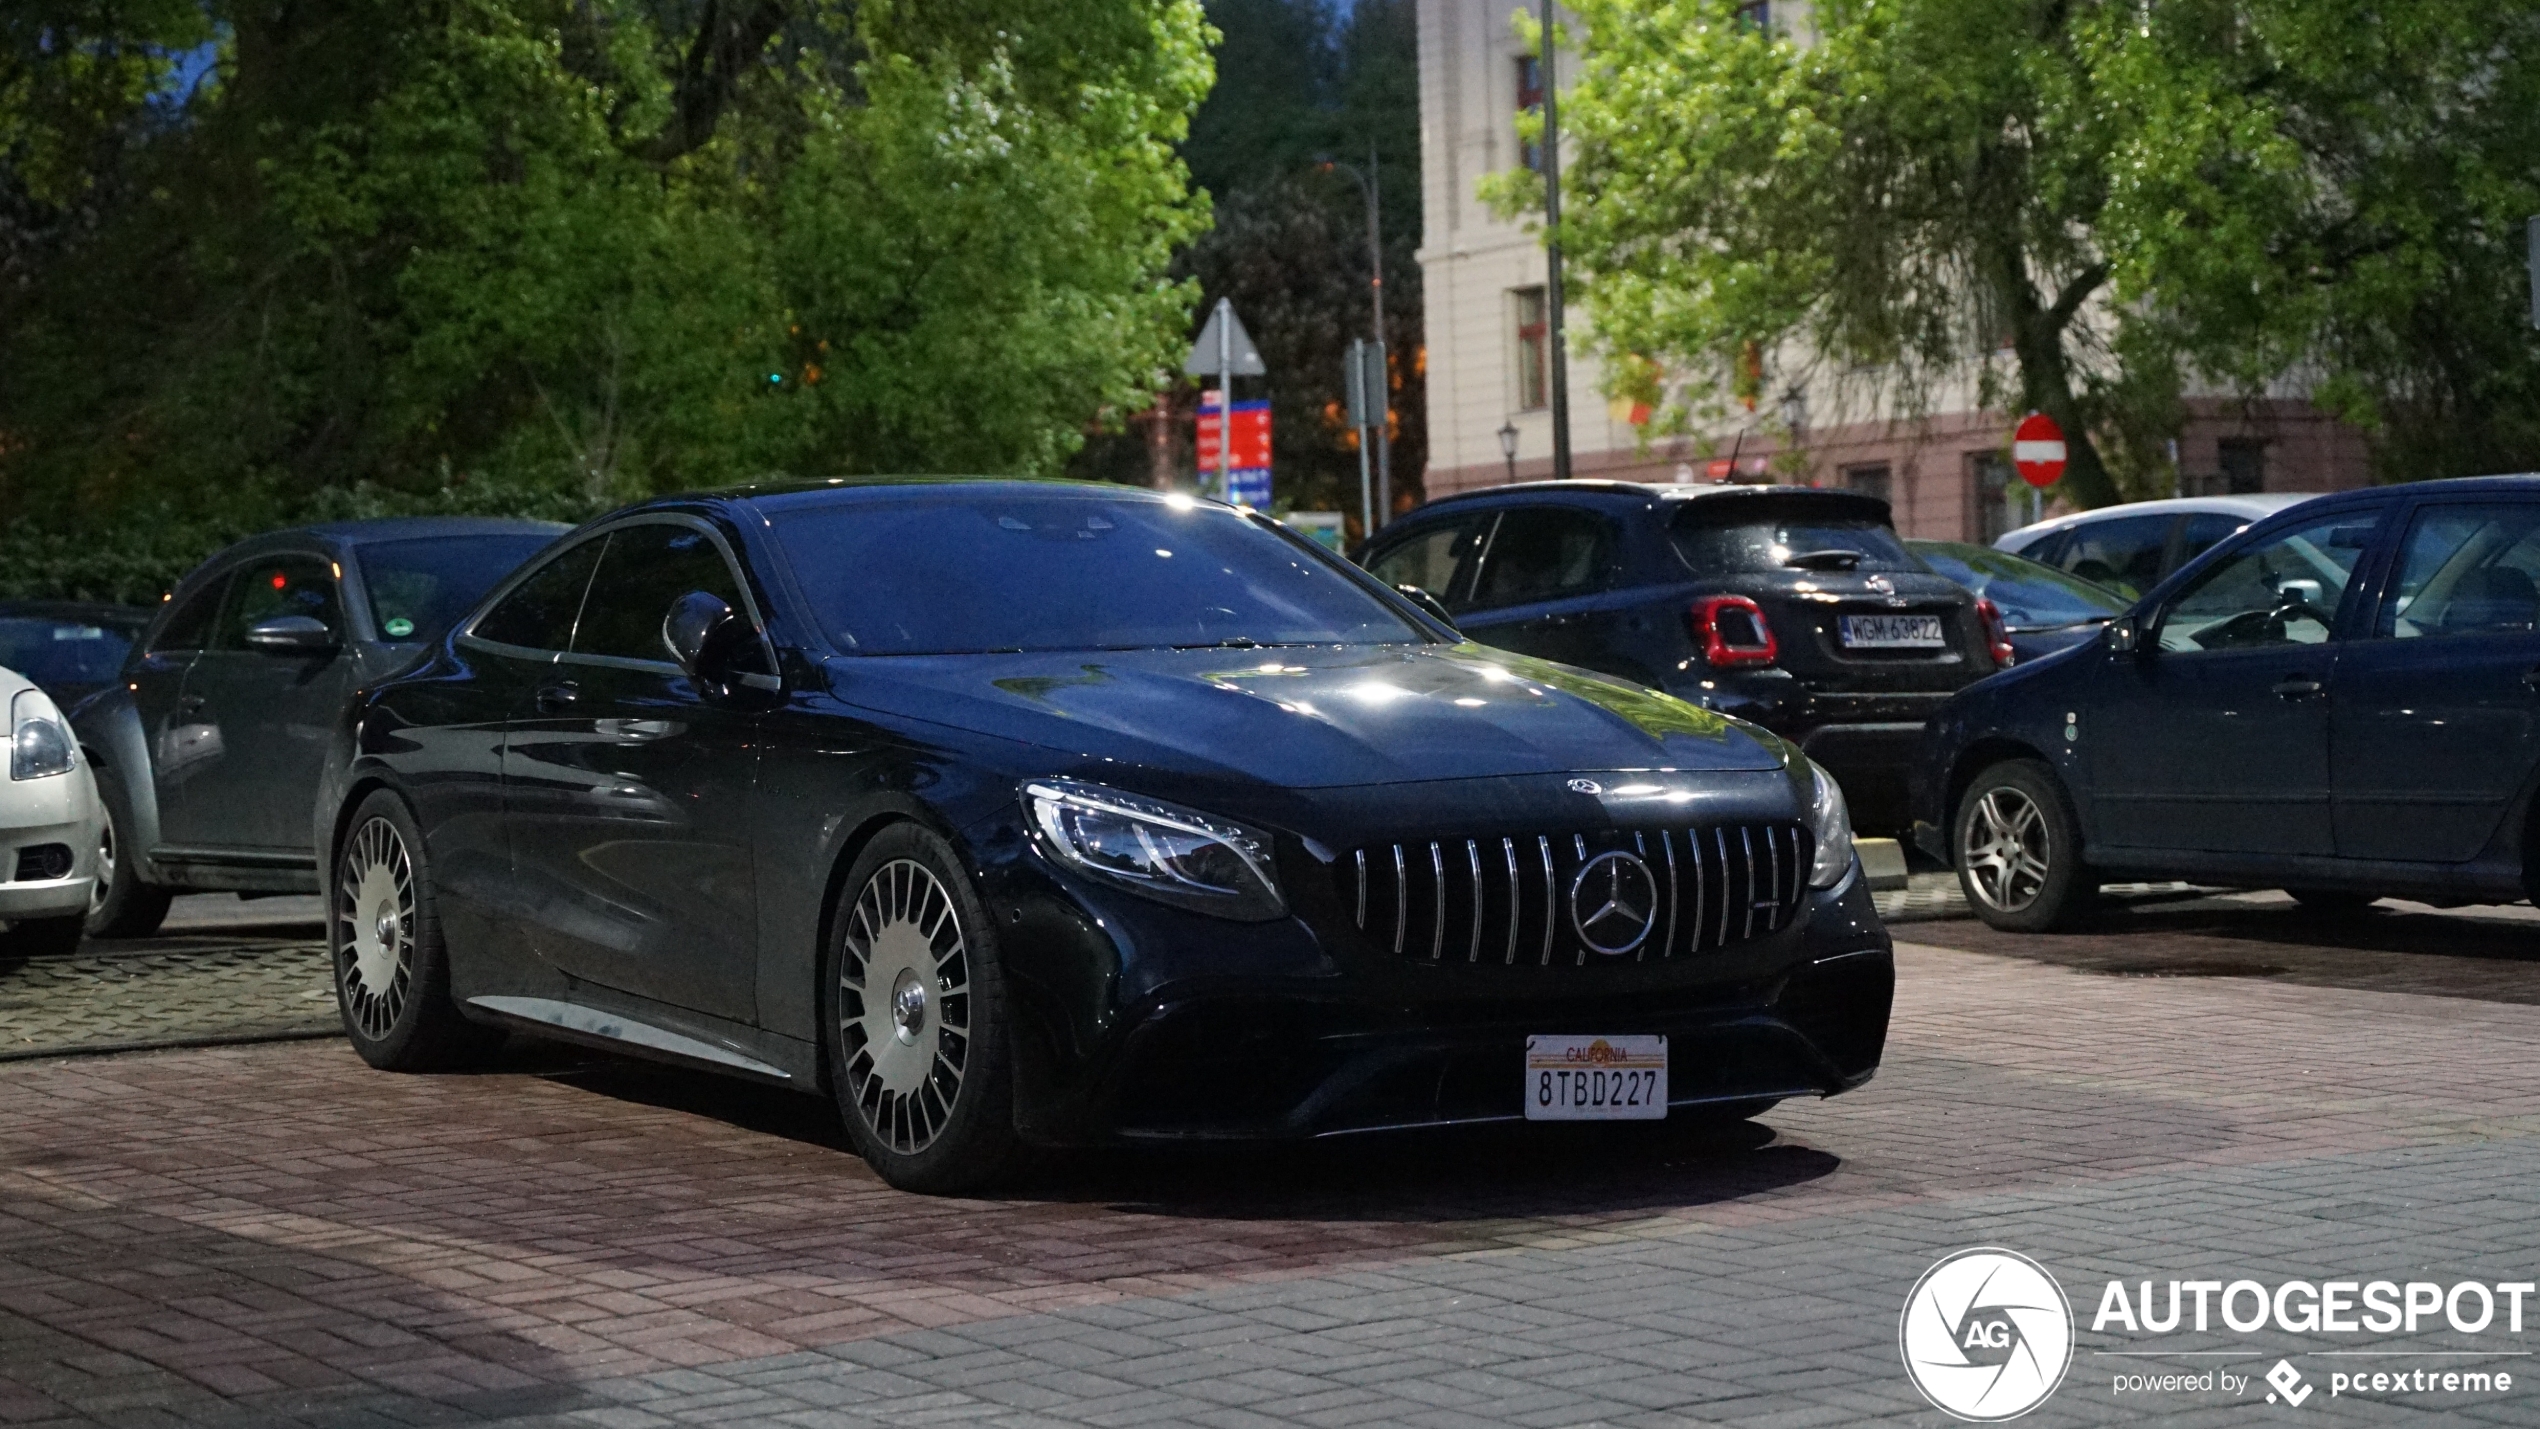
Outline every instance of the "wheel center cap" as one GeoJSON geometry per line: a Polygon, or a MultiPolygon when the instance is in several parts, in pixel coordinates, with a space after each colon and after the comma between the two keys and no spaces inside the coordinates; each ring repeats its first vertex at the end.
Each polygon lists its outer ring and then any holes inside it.
{"type": "Polygon", "coordinates": [[[399,920],[393,907],[383,907],[377,915],[374,928],[376,939],[383,950],[395,949],[397,940],[399,920]]]}
{"type": "Polygon", "coordinates": [[[912,1044],[925,1029],[927,1010],[927,996],[924,984],[912,968],[901,972],[895,982],[891,1000],[891,1012],[899,1040],[905,1044],[912,1044]]]}

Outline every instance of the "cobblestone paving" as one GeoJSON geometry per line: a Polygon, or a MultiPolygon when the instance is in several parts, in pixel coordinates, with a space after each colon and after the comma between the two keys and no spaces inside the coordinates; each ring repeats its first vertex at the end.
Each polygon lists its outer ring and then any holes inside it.
{"type": "Polygon", "coordinates": [[[242,901],[225,895],[181,898],[160,937],[86,943],[74,956],[0,962],[0,1060],[60,1054],[327,1035],[339,1028],[315,898],[242,901]]]}
{"type": "MultiPolygon", "coordinates": [[[[2088,1326],[2107,1278],[2527,1280],[2540,1265],[2540,1009],[2511,1002],[2303,985],[2282,978],[2110,977],[1998,955],[1908,945],[1888,1064],[1860,1094],[1782,1108],[1741,1129],[1539,1128],[1243,1153],[1068,1157],[993,1200],[924,1200],[881,1188],[810,1100],[577,1054],[524,1052],[483,1075],[418,1078],[367,1073],[339,1043],[228,1047],[0,1066],[0,1424],[930,1424],[1458,1425],[1948,1423],[1909,1387],[1895,1359],[1896,1313],[1917,1274],[1950,1249],[1996,1243],[2036,1256],[2061,1278],[2081,1319],[2075,1370],[2030,1424],[2286,1414],[2244,1397],[2117,1397],[2106,1352],[2138,1343],[2088,1326]]],[[[2281,1355],[2323,1387],[2339,1350],[2519,1350],[2540,1336],[2181,1337],[2157,1347],[2233,1352],[2169,1365],[2259,1377],[2281,1355]]],[[[2298,1416],[2328,1422],[2540,1422],[2540,1367],[2508,1393],[2381,1403],[2317,1391],[2298,1416]]]]}

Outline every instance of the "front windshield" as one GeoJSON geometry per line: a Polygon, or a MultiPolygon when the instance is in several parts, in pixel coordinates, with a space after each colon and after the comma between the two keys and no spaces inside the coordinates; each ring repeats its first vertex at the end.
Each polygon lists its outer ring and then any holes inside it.
{"type": "Polygon", "coordinates": [[[1319,551],[1215,503],[1095,491],[938,487],[856,492],[835,502],[778,512],[772,524],[811,606],[841,650],[877,655],[1416,642],[1428,637],[1319,551]]]}
{"type": "Polygon", "coordinates": [[[1913,542],[1910,548],[1936,571],[1978,595],[1992,599],[2008,627],[2019,630],[2046,629],[2108,619],[2126,610],[2129,603],[2118,593],[2075,576],[2005,552],[1970,544],[1913,542]]]}
{"type": "Polygon", "coordinates": [[[553,542],[553,534],[530,532],[403,539],[363,544],[358,554],[375,626],[382,639],[403,643],[433,640],[506,575],[553,542]]]}

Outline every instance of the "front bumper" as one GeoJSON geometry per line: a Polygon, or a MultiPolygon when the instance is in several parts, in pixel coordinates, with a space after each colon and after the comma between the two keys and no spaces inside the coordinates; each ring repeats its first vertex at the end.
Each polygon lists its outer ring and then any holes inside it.
{"type": "Polygon", "coordinates": [[[66,774],[19,782],[0,778],[0,920],[11,921],[84,914],[89,908],[95,881],[103,818],[90,773],[84,765],[66,774]]]}
{"type": "Polygon", "coordinates": [[[1760,725],[1792,741],[1834,776],[1844,791],[1856,825],[1871,832],[1902,832],[1910,817],[1910,778],[1927,722],[1949,700],[1953,691],[1832,692],[1815,690],[1784,670],[1714,673],[1693,685],[1671,686],[1672,694],[1760,725]]]}
{"type": "Polygon", "coordinates": [[[1857,867],[1842,886],[1808,894],[1803,915],[1782,932],[1725,955],[1636,968],[1406,969],[1340,935],[1317,937],[1313,912],[1274,924],[1236,925],[1070,889],[1012,867],[989,883],[1007,941],[1011,1006],[1017,1018],[1017,1127],[1038,1144],[1288,1139],[1522,1118],[1523,1052],[1529,1034],[1666,1034],[1673,1107],[1833,1095],[1868,1081],[1881,1057],[1894,986],[1892,947],[1857,867]]]}

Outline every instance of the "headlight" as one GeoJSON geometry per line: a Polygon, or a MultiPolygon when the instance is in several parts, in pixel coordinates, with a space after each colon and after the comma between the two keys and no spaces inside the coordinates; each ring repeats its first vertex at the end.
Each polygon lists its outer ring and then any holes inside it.
{"type": "Polygon", "coordinates": [[[76,749],[53,702],[39,690],[20,691],[12,700],[10,776],[14,781],[67,774],[76,765],[76,749]]]}
{"type": "Polygon", "coordinates": [[[1073,869],[1165,903],[1240,921],[1264,921],[1283,916],[1285,908],[1274,871],[1271,840],[1267,835],[1181,807],[1092,784],[1056,779],[1031,782],[1022,793],[1037,844],[1045,854],[1073,869]]]}
{"type": "Polygon", "coordinates": [[[1833,887],[1847,875],[1854,860],[1853,833],[1846,802],[1837,782],[1821,767],[1811,762],[1813,785],[1810,814],[1811,831],[1816,845],[1810,885],[1820,889],[1833,887]]]}

